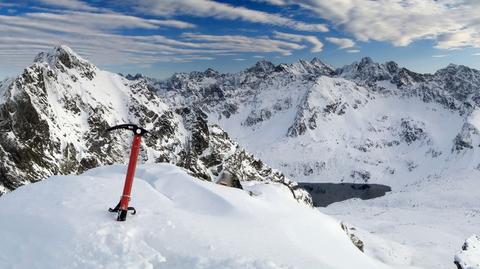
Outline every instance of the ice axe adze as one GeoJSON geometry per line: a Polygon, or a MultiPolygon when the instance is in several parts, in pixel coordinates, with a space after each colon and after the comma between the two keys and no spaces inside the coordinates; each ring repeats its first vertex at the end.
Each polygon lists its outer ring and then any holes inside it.
{"type": "Polygon", "coordinates": [[[125,181],[123,192],[120,201],[115,208],[109,208],[109,212],[118,212],[117,221],[125,221],[126,219],[127,213],[129,210],[133,211],[132,215],[136,213],[135,207],[129,207],[130,196],[133,182],[136,165],[139,152],[140,151],[141,137],[149,132],[146,130],[133,124],[122,124],[120,125],[114,126],[107,129],[107,133],[108,132],[119,129],[124,129],[132,131],[134,135],[128,168],[126,176],[125,181]]]}

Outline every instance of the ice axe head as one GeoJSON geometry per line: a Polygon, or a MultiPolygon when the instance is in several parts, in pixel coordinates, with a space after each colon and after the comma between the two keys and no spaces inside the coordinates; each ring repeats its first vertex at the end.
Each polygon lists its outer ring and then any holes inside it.
{"type": "Polygon", "coordinates": [[[135,135],[143,136],[149,132],[141,127],[138,126],[134,124],[120,124],[122,125],[118,125],[108,128],[106,131],[108,132],[119,129],[124,129],[132,131],[134,134],[135,135]]]}

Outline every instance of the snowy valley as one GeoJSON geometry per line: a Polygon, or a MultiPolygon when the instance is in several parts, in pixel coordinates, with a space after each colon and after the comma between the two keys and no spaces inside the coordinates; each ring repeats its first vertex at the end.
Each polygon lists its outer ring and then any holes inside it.
{"type": "Polygon", "coordinates": [[[120,264],[135,268],[455,268],[454,259],[461,268],[478,268],[478,241],[480,213],[477,191],[480,187],[480,71],[463,66],[451,65],[432,74],[417,74],[392,62],[378,64],[367,58],[336,70],[318,59],[277,65],[264,60],[241,72],[226,75],[209,68],[203,72],[182,73],[165,80],[130,75],[122,76],[101,70],[66,47],[60,46],[49,52],[40,53],[32,64],[20,76],[0,82],[0,193],[7,193],[0,197],[0,231],[4,248],[0,249],[0,267],[47,268],[58,264],[80,268],[119,268],[120,264]],[[124,162],[128,156],[130,136],[103,133],[108,126],[127,122],[137,123],[156,134],[145,140],[141,154],[142,165],[137,173],[133,200],[140,213],[122,225],[115,223],[106,210],[118,200],[125,167],[111,164],[124,162]],[[368,189],[373,182],[392,189],[383,196],[371,200],[350,199],[314,209],[315,199],[296,182],[307,184],[330,183],[356,183],[368,189]],[[226,172],[242,184],[243,190],[213,184],[226,172]],[[34,261],[22,259],[42,247],[36,240],[51,242],[34,261]],[[351,242],[350,232],[364,242],[364,254],[351,242]],[[52,226],[59,232],[42,234],[52,226]],[[28,242],[24,248],[18,244],[19,238],[28,242]],[[349,232],[342,230],[341,222],[345,222],[349,232]],[[467,238],[468,247],[461,248],[467,238]]]}

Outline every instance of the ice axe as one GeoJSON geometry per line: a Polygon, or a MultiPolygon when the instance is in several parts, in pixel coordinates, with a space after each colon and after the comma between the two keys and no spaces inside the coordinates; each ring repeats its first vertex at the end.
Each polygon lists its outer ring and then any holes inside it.
{"type": "Polygon", "coordinates": [[[109,212],[118,212],[117,221],[126,221],[127,211],[133,211],[132,214],[133,216],[136,212],[135,207],[129,207],[128,205],[130,200],[132,187],[136,165],[140,148],[141,140],[142,136],[148,133],[146,130],[133,124],[123,124],[114,126],[107,129],[107,133],[108,132],[119,129],[124,129],[132,131],[134,134],[129,163],[124,186],[123,193],[119,202],[115,208],[109,208],[109,212]]]}

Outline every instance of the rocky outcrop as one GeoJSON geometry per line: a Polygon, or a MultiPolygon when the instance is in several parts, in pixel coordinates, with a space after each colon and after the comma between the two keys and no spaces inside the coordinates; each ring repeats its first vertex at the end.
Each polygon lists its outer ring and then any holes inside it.
{"type": "Polygon", "coordinates": [[[347,235],[355,246],[361,251],[363,252],[364,250],[364,242],[357,237],[354,233],[355,230],[357,230],[353,227],[349,227],[344,223],[342,221],[341,226],[342,230],[344,230],[347,235]]]}
{"type": "Polygon", "coordinates": [[[472,235],[471,237],[466,240],[462,247],[462,250],[457,253],[454,258],[454,263],[458,269],[480,269],[480,236],[476,235],[472,235]]]}

